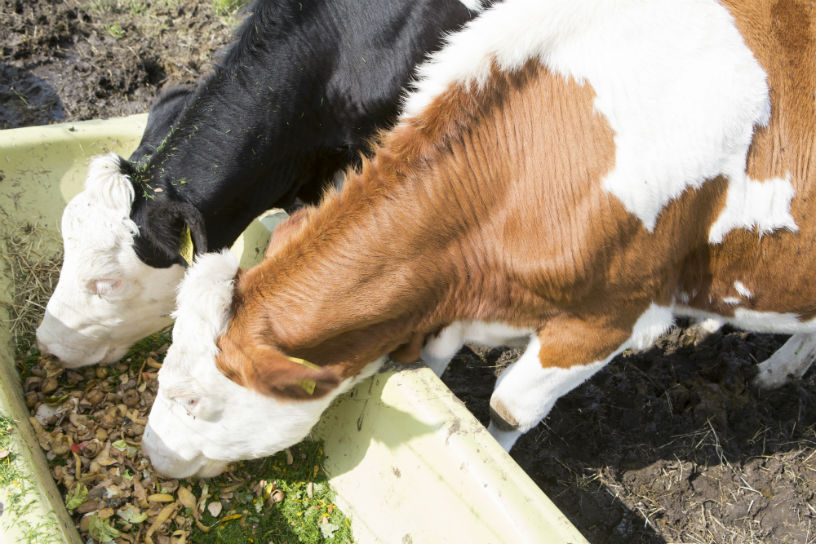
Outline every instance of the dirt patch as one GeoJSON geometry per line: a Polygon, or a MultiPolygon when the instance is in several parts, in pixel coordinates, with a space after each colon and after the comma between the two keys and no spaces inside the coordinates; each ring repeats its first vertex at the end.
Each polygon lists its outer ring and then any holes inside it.
{"type": "MultiPolygon", "coordinates": [[[[727,329],[704,338],[682,326],[669,333],[651,351],[624,354],[588,382],[559,401],[546,421],[521,439],[511,454],[592,543],[683,542],[813,542],[816,537],[816,371],[812,370],[801,380],[771,392],[760,392],[750,385],[757,365],[785,341],[785,337],[753,334],[727,329]]],[[[228,42],[237,18],[217,15],[214,1],[60,0],[20,1],[0,0],[5,19],[0,70],[0,128],[107,117],[146,111],[161,86],[195,81],[209,66],[215,52],[228,42]]],[[[498,371],[519,354],[511,350],[465,349],[447,371],[444,380],[482,422],[487,422],[489,397],[498,371]]]]}
{"type": "MultiPolygon", "coordinates": [[[[693,329],[678,327],[645,352],[622,355],[588,382],[560,400],[546,420],[519,440],[511,455],[593,544],[647,542],[812,542],[816,534],[816,373],[812,370],[801,380],[767,393],[750,386],[758,362],[765,359],[784,343],[785,336],[751,334],[727,328],[702,339],[693,329]]],[[[518,354],[504,350],[465,349],[442,378],[482,422],[488,423],[488,399],[496,371],[518,354]]]]}
{"type": "Polygon", "coordinates": [[[145,112],[161,88],[168,85],[193,83],[209,68],[214,53],[228,43],[236,20],[234,15],[223,16],[216,13],[216,7],[224,3],[212,0],[195,2],[172,0],[143,1],[135,0],[38,0],[34,1],[0,0],[3,15],[2,58],[0,65],[0,129],[71,120],[102,118],[145,112]]]}

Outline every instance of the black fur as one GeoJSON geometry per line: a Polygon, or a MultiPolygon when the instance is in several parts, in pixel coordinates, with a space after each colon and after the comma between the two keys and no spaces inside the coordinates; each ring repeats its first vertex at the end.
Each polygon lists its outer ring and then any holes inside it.
{"type": "Polygon", "coordinates": [[[185,107],[194,90],[192,87],[184,87],[180,86],[171,88],[161,93],[151,106],[146,126],[138,148],[132,153],[128,160],[131,166],[136,166],[140,163],[145,162],[155,152],[169,132],[185,107]]]}
{"type": "Polygon", "coordinates": [[[217,68],[198,85],[163,144],[133,176],[136,198],[130,215],[141,231],[134,244],[138,256],[150,266],[163,267],[183,262],[178,253],[179,232],[191,220],[196,253],[230,246],[253,218],[266,209],[291,205],[296,197],[310,203],[315,201],[334,172],[356,162],[375,132],[395,122],[402,93],[412,76],[414,66],[440,45],[443,34],[458,29],[473,15],[457,0],[257,0],[217,68]]]}

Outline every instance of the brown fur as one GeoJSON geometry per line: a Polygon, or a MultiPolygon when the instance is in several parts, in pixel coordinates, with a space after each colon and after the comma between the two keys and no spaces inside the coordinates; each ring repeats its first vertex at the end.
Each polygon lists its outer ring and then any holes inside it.
{"type": "Polygon", "coordinates": [[[796,191],[792,213],[801,230],[798,234],[779,232],[761,237],[745,230],[729,233],[723,244],[712,248],[707,242],[709,228],[724,207],[727,185],[721,177],[687,192],[664,208],[652,234],[614,198],[600,188],[600,179],[614,167],[614,136],[605,119],[593,110],[593,89],[563,78],[532,61],[513,74],[494,70],[487,86],[479,92],[455,86],[436,99],[420,116],[403,122],[384,137],[373,158],[348,177],[342,192],[329,192],[318,209],[312,210],[269,253],[271,258],[239,277],[231,325],[220,341],[219,368],[237,382],[265,393],[304,398],[293,385],[305,378],[319,382],[315,395],[323,394],[339,380],[358,372],[364,364],[393,351],[406,361],[417,355],[423,337],[456,320],[494,321],[539,331],[541,365],[567,367],[605,359],[630,336],[635,321],[652,302],[666,305],[679,290],[696,293],[692,306],[726,315],[734,309],[719,302],[734,294],[733,281],[742,280],[754,294],[753,308],[762,311],[793,312],[809,318],[816,314],[812,256],[815,223],[806,221],[813,194],[809,165],[816,122],[811,89],[814,76],[811,8],[800,2],[728,2],[747,43],[769,75],[774,112],[770,125],[758,133],[749,155],[749,174],[757,180],[790,172],[796,191]],[[281,358],[281,353],[309,360],[322,368],[311,371],[281,358]]]}
{"type": "Polygon", "coordinates": [[[270,240],[265,254],[265,258],[270,256],[296,233],[307,219],[308,215],[312,209],[311,207],[304,207],[295,211],[287,219],[277,226],[270,236],[270,240]]]}

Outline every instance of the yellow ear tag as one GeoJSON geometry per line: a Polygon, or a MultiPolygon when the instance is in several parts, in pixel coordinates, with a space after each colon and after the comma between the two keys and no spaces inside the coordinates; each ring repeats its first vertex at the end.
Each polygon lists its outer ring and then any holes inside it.
{"type": "MultiPolygon", "coordinates": [[[[298,385],[309,395],[313,395],[316,387],[316,381],[311,379],[302,379],[298,385]]],[[[300,358],[287,356],[287,359],[294,363],[313,370],[322,370],[319,366],[306,360],[300,358]]]]}
{"type": "Polygon", "coordinates": [[[299,382],[299,386],[309,395],[313,395],[316,387],[316,383],[315,380],[308,379],[304,379],[299,382]]]}
{"type": "Polygon", "coordinates": [[[303,359],[295,357],[286,356],[288,360],[294,363],[308,368],[314,370],[321,370],[321,367],[313,363],[303,359]]]}
{"type": "Polygon", "coordinates": [[[188,265],[192,265],[194,254],[194,246],[191,237],[189,226],[185,226],[180,235],[179,252],[182,258],[186,261],[188,265]]]}

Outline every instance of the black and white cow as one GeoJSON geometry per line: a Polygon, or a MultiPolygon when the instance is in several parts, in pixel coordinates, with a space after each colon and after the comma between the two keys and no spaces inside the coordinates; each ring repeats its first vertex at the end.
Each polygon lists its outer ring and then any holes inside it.
{"type": "Polygon", "coordinates": [[[148,160],[133,164],[111,154],[92,160],[84,190],[67,205],[62,222],[65,258],[60,278],[37,333],[38,345],[72,367],[115,361],[122,356],[133,342],[169,323],[176,289],[186,264],[179,247],[187,229],[196,253],[228,247],[258,214],[271,207],[287,207],[297,198],[312,203],[335,172],[355,163],[375,132],[395,121],[404,87],[410,83],[414,66],[440,45],[444,35],[459,28],[490,1],[486,0],[258,0],[214,72],[203,80],[189,97],[174,127],[148,160]]]}

